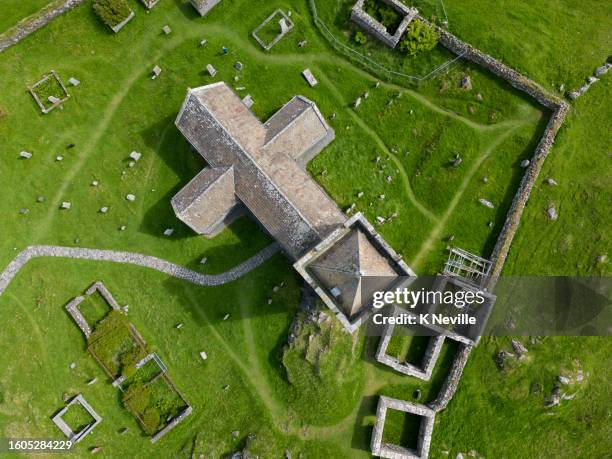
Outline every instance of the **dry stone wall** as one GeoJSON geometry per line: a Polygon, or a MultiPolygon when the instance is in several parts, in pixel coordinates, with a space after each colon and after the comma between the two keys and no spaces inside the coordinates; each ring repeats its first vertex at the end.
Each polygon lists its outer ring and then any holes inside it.
{"type": "Polygon", "coordinates": [[[24,38],[39,29],[43,27],[57,17],[71,10],[83,2],[85,0],[66,0],[55,3],[51,6],[44,9],[42,13],[20,23],[0,37],[0,52],[16,44],[24,38]]]}

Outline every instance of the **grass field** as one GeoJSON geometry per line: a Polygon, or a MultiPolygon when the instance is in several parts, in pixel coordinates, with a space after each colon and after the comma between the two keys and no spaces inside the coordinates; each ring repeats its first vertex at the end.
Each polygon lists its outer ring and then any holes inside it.
{"type": "MultiPolygon", "coordinates": [[[[271,242],[255,223],[243,217],[212,241],[197,237],[174,217],[169,199],[204,166],[172,123],[188,88],[210,83],[204,67],[211,62],[221,78],[253,95],[255,113],[265,120],[295,93],[314,99],[337,132],[336,140],[308,166],[312,175],[344,209],[354,203],[370,219],[398,214],[377,229],[420,275],[440,270],[449,236],[462,248],[488,256],[522,172],[517,163],[531,154],[547,115],[518,93],[474,67],[458,62],[440,77],[419,85],[395,80],[374,87],[378,77],[336,53],[314,27],[308,1],[222,2],[203,19],[186,2],[165,0],[149,13],[134,0],[135,19],[115,37],[94,15],[89,1],[0,55],[0,140],[0,189],[8,190],[0,204],[0,266],[4,267],[21,250],[31,244],[54,244],[134,251],[157,256],[206,273],[225,272],[271,242]],[[48,115],[41,114],[25,87],[53,68],[66,81],[73,75],[83,84],[68,88],[72,98],[48,115]],[[291,11],[296,28],[266,54],[249,35],[277,6],[291,11]],[[321,83],[310,89],[299,73],[308,66],[321,83]],[[470,74],[475,89],[467,93],[457,87],[464,74],[470,74]],[[133,149],[144,154],[134,168],[127,167],[133,149]],[[357,110],[351,104],[366,90],[370,95],[357,110]],[[148,76],[155,64],[163,69],[155,81],[148,76]],[[483,196],[497,206],[487,209],[476,201],[483,196]],[[22,149],[35,154],[31,160],[17,159],[22,149]],[[71,210],[59,211],[61,201],[72,201],[71,210]],[[167,23],[174,31],[166,37],[160,30],[167,23]],[[463,160],[457,168],[450,164],[457,153],[463,160]],[[233,69],[237,59],[245,64],[242,73],[233,69]],[[162,236],[165,228],[176,228],[172,237],[162,236]],[[127,192],[137,195],[133,203],[125,199],[127,192]]],[[[298,279],[283,256],[279,255],[233,284],[211,288],[197,287],[141,268],[63,259],[31,261],[0,298],[1,317],[11,320],[1,335],[0,434],[6,437],[57,437],[50,416],[63,405],[62,395],[82,393],[104,420],[72,453],[87,458],[89,447],[102,446],[100,457],[219,457],[245,447],[260,457],[282,457],[284,451],[319,458],[367,457],[378,394],[411,400],[417,388],[423,403],[434,398],[455,350],[447,341],[429,384],[400,375],[372,361],[377,339],[342,334],[336,322],[305,326],[291,348],[283,348],[299,301],[298,279]],[[85,339],[62,307],[97,279],[103,280],[120,304],[130,304],[129,319],[162,356],[176,385],[195,411],[159,444],[152,446],[96,361],[85,350],[85,339]]],[[[501,372],[492,357],[509,343],[507,339],[485,339],[472,354],[455,399],[436,421],[431,457],[473,450],[486,457],[601,457],[610,450],[609,338],[548,338],[530,347],[529,359],[501,372]],[[558,374],[578,361],[587,376],[574,398],[551,411],[542,405],[558,374]]],[[[609,264],[595,261],[611,250],[609,203],[612,199],[607,130],[611,113],[605,95],[611,85],[606,77],[576,102],[534,190],[505,269],[510,274],[610,274],[609,264]],[[548,222],[544,211],[551,201],[559,207],[559,220],[548,222]],[[556,188],[541,183],[548,175],[560,182],[556,188]]],[[[539,0],[528,4],[477,0],[477,4],[445,0],[452,31],[554,91],[560,83],[576,85],[608,56],[610,6],[591,1],[562,5],[539,0]],[[547,22],[534,21],[533,12],[546,11],[547,22]]],[[[385,62],[421,73],[449,57],[441,49],[408,63],[369,40],[365,49],[385,62]]],[[[337,15],[348,2],[316,0],[320,15],[350,42],[337,15]]],[[[19,18],[35,2],[28,0],[8,10],[19,18]]],[[[93,318],[101,315],[97,301],[85,305],[93,318]]],[[[407,438],[401,420],[391,436],[407,438]]]]}

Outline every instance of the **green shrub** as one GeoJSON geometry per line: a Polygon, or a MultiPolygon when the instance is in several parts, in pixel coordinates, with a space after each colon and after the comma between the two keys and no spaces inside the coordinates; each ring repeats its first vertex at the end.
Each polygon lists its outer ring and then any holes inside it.
{"type": "Polygon", "coordinates": [[[365,44],[367,41],[365,34],[360,31],[357,31],[354,36],[354,41],[359,44],[365,44]]]}
{"type": "Polygon", "coordinates": [[[409,55],[413,56],[421,52],[431,50],[437,45],[439,38],[439,34],[433,29],[421,21],[417,20],[411,21],[411,23],[406,33],[399,43],[399,49],[409,55]]]}
{"type": "Polygon", "coordinates": [[[104,23],[110,27],[114,27],[124,21],[131,14],[131,10],[125,0],[96,0],[93,7],[97,15],[102,19],[104,23]]]}

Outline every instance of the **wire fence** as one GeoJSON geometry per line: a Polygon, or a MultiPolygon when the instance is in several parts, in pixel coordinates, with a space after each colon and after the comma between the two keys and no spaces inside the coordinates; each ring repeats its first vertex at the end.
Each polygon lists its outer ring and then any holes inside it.
{"type": "MultiPolygon", "coordinates": [[[[336,38],[325,23],[319,16],[317,11],[316,0],[310,0],[310,5],[315,23],[319,28],[322,33],[328,40],[333,47],[348,56],[356,59],[360,61],[366,66],[370,67],[377,71],[385,73],[390,77],[398,77],[407,79],[418,82],[426,81],[435,77],[449,68],[456,62],[462,58],[463,54],[460,55],[443,63],[424,76],[411,75],[390,69],[371,58],[357,51],[336,38]]],[[[449,22],[443,2],[442,4],[446,18],[446,22],[449,22]]]]}

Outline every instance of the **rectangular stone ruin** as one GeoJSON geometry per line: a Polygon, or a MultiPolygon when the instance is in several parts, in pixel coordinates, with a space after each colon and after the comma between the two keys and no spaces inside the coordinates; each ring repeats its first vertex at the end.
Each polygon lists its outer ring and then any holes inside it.
{"type": "Polygon", "coordinates": [[[373,455],[383,458],[394,459],[404,459],[427,458],[430,446],[435,417],[435,412],[427,406],[400,400],[384,396],[380,396],[376,414],[377,418],[373,431],[371,441],[371,448],[373,455]],[[418,436],[416,449],[408,448],[404,446],[383,442],[383,434],[388,410],[396,410],[412,414],[420,418],[420,426],[418,436]]]}
{"type": "Polygon", "coordinates": [[[49,74],[45,75],[42,79],[33,85],[28,87],[28,90],[40,108],[43,114],[47,114],[67,100],[70,96],[64,84],[58,74],[53,69],[49,74]],[[60,90],[58,93],[49,95],[43,99],[37,90],[50,80],[55,80],[60,90]],[[50,102],[51,106],[47,107],[44,102],[50,102]]]}
{"type": "Polygon", "coordinates": [[[398,0],[376,0],[389,6],[399,13],[403,18],[396,31],[392,34],[388,31],[386,27],[366,12],[364,8],[366,0],[357,0],[351,11],[351,20],[371,35],[391,48],[395,48],[406,31],[413,19],[417,16],[418,12],[416,8],[406,6],[405,4],[398,0]]]}
{"type": "Polygon", "coordinates": [[[222,0],[190,0],[190,2],[197,11],[201,16],[205,16],[212,8],[218,4],[222,0]]]}
{"type": "Polygon", "coordinates": [[[384,328],[376,354],[376,360],[381,363],[388,366],[401,373],[427,381],[430,379],[445,339],[444,335],[435,335],[430,337],[424,354],[420,364],[401,362],[397,357],[387,354],[387,350],[390,342],[394,334],[395,325],[387,323],[384,328]]]}
{"type": "Polygon", "coordinates": [[[98,291],[100,294],[112,309],[119,310],[121,309],[117,302],[105,286],[101,281],[97,281],[88,288],[85,293],[85,296],[79,296],[70,301],[65,307],[67,311],[87,338],[91,335],[92,330],[91,326],[87,321],[79,309],[80,304],[89,296],[98,291]]]}
{"type": "Polygon", "coordinates": [[[262,48],[268,51],[276,44],[287,34],[294,28],[294,24],[284,12],[280,9],[278,9],[265,19],[263,23],[258,26],[252,33],[253,37],[262,48]],[[274,20],[278,20],[279,32],[273,40],[267,43],[257,34],[265,27],[274,20]]]}
{"type": "Polygon", "coordinates": [[[52,420],[68,439],[74,443],[78,443],[89,434],[92,432],[95,427],[102,421],[102,417],[98,415],[94,409],[90,406],[81,394],[78,394],[62,409],[52,418],[52,420]],[[78,432],[74,432],[70,426],[64,421],[63,417],[70,408],[78,403],[82,408],[86,410],[93,420],[93,421],[84,427],[78,432]]]}

